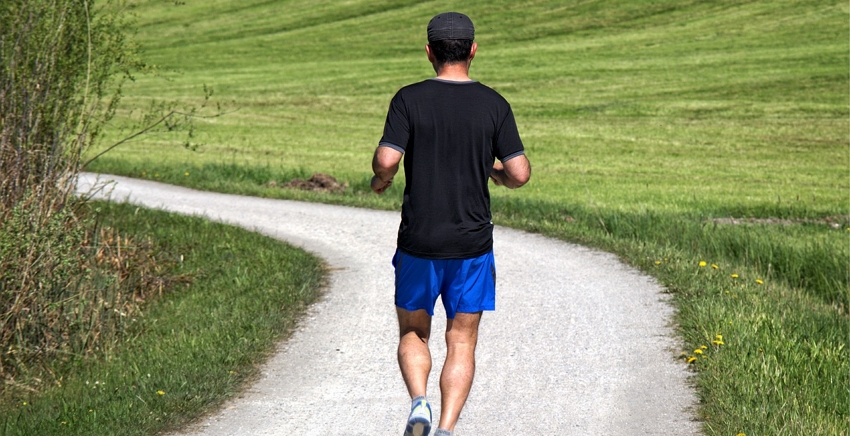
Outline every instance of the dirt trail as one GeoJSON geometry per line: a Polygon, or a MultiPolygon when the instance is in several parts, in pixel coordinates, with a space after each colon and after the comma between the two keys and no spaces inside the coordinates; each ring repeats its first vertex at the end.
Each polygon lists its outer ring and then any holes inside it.
{"type": "MultiPolygon", "coordinates": [[[[699,424],[693,421],[694,394],[685,365],[676,359],[679,349],[669,326],[672,312],[658,284],[609,254],[512,229],[496,228],[495,249],[498,274],[497,311],[485,313],[482,323],[475,384],[456,431],[459,436],[542,435],[699,435],[699,424]]],[[[395,360],[396,335],[391,261],[399,218],[398,213],[202,192],[153,182],[103,175],[100,179],[116,181],[108,194],[113,199],[234,224],[298,245],[323,257],[333,269],[327,296],[311,308],[297,331],[262,368],[262,376],[222,410],[182,433],[186,435],[401,435],[409,403],[395,360]]],[[[444,315],[439,304],[432,334],[433,365],[429,399],[439,411],[438,377],[443,358],[444,315]]],[[[97,175],[83,174],[80,189],[92,185],[97,175]]]]}

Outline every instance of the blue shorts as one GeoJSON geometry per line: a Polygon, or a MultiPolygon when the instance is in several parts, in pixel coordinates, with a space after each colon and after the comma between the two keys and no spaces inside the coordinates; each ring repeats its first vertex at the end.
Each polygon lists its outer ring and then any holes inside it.
{"type": "Polygon", "coordinates": [[[454,320],[456,313],[475,313],[486,310],[495,310],[495,292],[496,270],[492,251],[478,257],[466,259],[426,259],[415,257],[397,250],[391,262],[395,268],[395,303],[397,307],[410,311],[424,309],[433,317],[437,296],[441,297],[447,317],[454,320]]]}

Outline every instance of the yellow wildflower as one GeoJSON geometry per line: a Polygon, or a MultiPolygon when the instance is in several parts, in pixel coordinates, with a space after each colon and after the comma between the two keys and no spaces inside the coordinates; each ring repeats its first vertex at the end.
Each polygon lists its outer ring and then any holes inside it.
{"type": "Polygon", "coordinates": [[[662,262],[660,260],[656,260],[655,263],[656,265],[660,265],[662,262]]]}
{"type": "Polygon", "coordinates": [[[763,280],[759,279],[756,279],[756,283],[760,285],[763,285],[764,284],[763,280]]]}
{"type": "Polygon", "coordinates": [[[713,269],[717,269],[720,267],[716,264],[711,264],[711,266],[713,269]]]}
{"type": "Polygon", "coordinates": [[[723,338],[724,337],[720,334],[717,334],[716,337],[717,340],[722,340],[723,338]]]}
{"type": "Polygon", "coordinates": [[[158,389],[157,394],[161,396],[165,394],[165,392],[161,390],[159,390],[158,389]]]}
{"type": "Polygon", "coordinates": [[[735,436],[745,436],[747,435],[743,433],[739,433],[735,436]]]}
{"type": "Polygon", "coordinates": [[[699,264],[700,267],[705,267],[707,264],[707,262],[705,261],[700,261],[699,264]]]}
{"type": "Polygon", "coordinates": [[[703,350],[701,349],[695,349],[694,352],[694,354],[700,355],[703,354],[703,350]]]}
{"type": "Polygon", "coordinates": [[[715,345],[724,345],[724,342],[721,340],[715,340],[711,342],[715,345]]]}
{"type": "Polygon", "coordinates": [[[189,176],[189,172],[185,172],[184,175],[185,176],[189,176]]]}
{"type": "Polygon", "coordinates": [[[731,277],[734,279],[736,279],[740,276],[736,273],[732,273],[734,274],[731,274],[731,277]]]}
{"type": "Polygon", "coordinates": [[[687,361],[688,364],[695,362],[697,359],[698,358],[692,356],[688,358],[687,361]]]}
{"type": "Polygon", "coordinates": [[[702,345],[699,347],[703,350],[707,349],[708,347],[706,345],[702,345]]]}

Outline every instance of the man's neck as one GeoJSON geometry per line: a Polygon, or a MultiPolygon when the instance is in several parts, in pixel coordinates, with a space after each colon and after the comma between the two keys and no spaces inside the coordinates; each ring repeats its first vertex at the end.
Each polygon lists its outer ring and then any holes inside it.
{"type": "Polygon", "coordinates": [[[467,82],[471,80],[468,74],[469,71],[468,64],[464,63],[457,63],[455,64],[448,64],[443,66],[439,71],[437,75],[437,79],[460,82],[467,82]]]}

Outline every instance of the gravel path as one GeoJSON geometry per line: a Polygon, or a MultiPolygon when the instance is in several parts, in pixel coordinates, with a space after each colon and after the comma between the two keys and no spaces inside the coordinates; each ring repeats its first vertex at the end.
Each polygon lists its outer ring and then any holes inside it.
{"type": "MultiPolygon", "coordinates": [[[[455,432],[460,436],[541,435],[699,435],[699,424],[692,419],[695,396],[685,365],[676,359],[679,349],[669,324],[673,312],[657,283],[608,254],[533,234],[496,227],[495,250],[499,279],[496,311],[483,314],[475,384],[455,432]]],[[[101,196],[238,225],[295,244],[324,258],[333,271],[327,296],[312,307],[291,339],[281,344],[275,356],[263,366],[260,378],[220,411],[188,429],[184,435],[401,435],[410,404],[395,361],[397,330],[393,305],[393,276],[391,264],[399,213],[203,192],[158,183],[113,176],[100,176],[100,181],[115,180],[101,196]]],[[[444,357],[444,313],[438,303],[432,335],[433,361],[429,400],[439,410],[438,376],[444,357]]],[[[79,188],[84,191],[96,181],[96,174],[82,174],[79,188]]]]}

